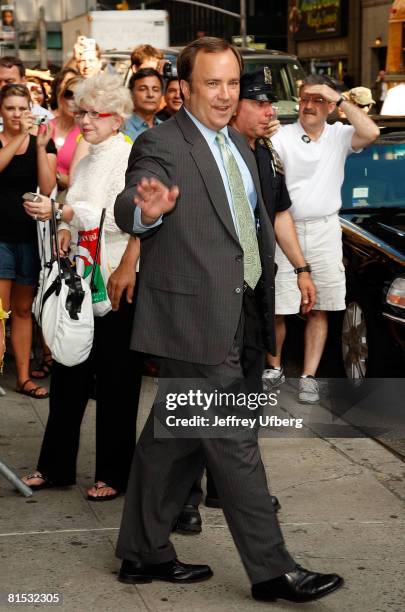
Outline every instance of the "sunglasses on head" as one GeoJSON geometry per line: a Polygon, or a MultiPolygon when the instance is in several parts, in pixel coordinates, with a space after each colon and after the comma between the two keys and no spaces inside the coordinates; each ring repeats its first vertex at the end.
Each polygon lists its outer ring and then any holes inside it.
{"type": "Polygon", "coordinates": [[[73,99],[74,97],[74,91],[70,89],[65,89],[62,95],[65,99],[73,99]]]}

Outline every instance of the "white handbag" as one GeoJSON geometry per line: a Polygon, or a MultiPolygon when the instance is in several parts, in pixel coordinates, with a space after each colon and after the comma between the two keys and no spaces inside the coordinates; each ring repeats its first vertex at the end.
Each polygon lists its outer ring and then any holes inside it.
{"type": "Polygon", "coordinates": [[[51,352],[53,357],[57,362],[70,367],[81,363],[87,359],[92,348],[94,333],[94,320],[91,291],[89,286],[75,270],[68,258],[60,258],[56,221],[53,213],[50,223],[50,235],[55,245],[51,250],[51,259],[42,270],[42,285],[39,290],[39,299],[35,309],[38,322],[42,329],[44,339],[51,352]]]}

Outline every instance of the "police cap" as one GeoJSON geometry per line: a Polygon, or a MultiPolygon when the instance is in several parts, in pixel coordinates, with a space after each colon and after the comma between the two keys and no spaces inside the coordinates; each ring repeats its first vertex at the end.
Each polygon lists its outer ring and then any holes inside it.
{"type": "Polygon", "coordinates": [[[270,67],[265,66],[259,70],[242,75],[240,82],[240,99],[249,99],[263,101],[276,102],[277,98],[273,90],[272,83],[272,77],[270,67]]]}

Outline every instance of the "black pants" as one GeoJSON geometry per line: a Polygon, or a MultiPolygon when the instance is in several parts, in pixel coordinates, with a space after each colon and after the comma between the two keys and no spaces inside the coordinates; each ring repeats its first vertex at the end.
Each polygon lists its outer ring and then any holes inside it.
{"type": "Polygon", "coordinates": [[[53,483],[59,485],[73,485],[76,481],[76,464],[79,445],[81,424],[95,376],[96,380],[96,461],[95,480],[104,481],[119,491],[125,491],[135,445],[137,412],[142,375],[142,357],[129,349],[130,336],[133,322],[134,307],[122,300],[119,310],[95,319],[95,332],[93,345],[89,358],[78,366],[68,367],[55,362],[53,367],[50,390],[50,410],[37,469],[53,483]]]}
{"type": "MultiPolygon", "coordinates": [[[[203,476],[204,470],[192,485],[186,504],[189,505],[199,506],[202,501],[203,493],[201,483],[203,476]]],[[[206,489],[207,497],[217,499],[218,495],[217,489],[211,473],[207,467],[206,470],[206,489]]]]}
{"type": "MultiPolygon", "coordinates": [[[[227,522],[249,577],[253,583],[279,576],[296,566],[286,549],[268,489],[265,472],[259,452],[257,429],[240,431],[232,436],[220,438],[156,438],[154,434],[154,417],[152,411],[139,440],[132,465],[116,553],[119,558],[148,563],[162,563],[175,559],[176,552],[169,539],[172,526],[188,497],[190,490],[206,463],[214,478],[227,522]]],[[[249,345],[247,330],[255,331],[256,319],[246,318],[249,309],[244,309],[234,342],[225,361],[217,366],[209,366],[162,358],[160,374],[162,378],[175,379],[187,378],[212,380],[225,379],[232,380],[241,379],[249,392],[261,390],[261,379],[264,362],[264,353],[256,347],[249,345]]]]}

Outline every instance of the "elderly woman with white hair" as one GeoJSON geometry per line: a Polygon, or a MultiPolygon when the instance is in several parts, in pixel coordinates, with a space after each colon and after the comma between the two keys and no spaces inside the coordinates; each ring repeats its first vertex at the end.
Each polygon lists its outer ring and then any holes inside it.
{"type": "MultiPolygon", "coordinates": [[[[120,131],[121,125],[132,109],[130,94],[117,76],[101,74],[84,81],[77,86],[75,94],[76,109],[75,116],[84,139],[90,144],[88,155],[81,160],[75,169],[65,204],[60,210],[59,215],[64,223],[60,224],[59,238],[61,251],[68,252],[71,238],[71,227],[81,230],[80,211],[84,205],[95,209],[99,219],[102,209],[106,208],[104,231],[106,252],[112,273],[107,286],[113,310],[102,317],[95,317],[95,330],[93,348],[89,357],[84,363],[71,367],[54,362],[50,390],[50,411],[36,471],[22,480],[35,491],[46,487],[73,485],[76,481],[76,466],[82,418],[88,401],[91,384],[96,375],[96,456],[95,483],[87,492],[88,500],[101,501],[110,500],[125,491],[134,448],[137,411],[142,371],[140,358],[128,348],[134,310],[133,297],[137,260],[139,256],[139,240],[122,232],[115,223],[113,209],[116,197],[124,188],[126,171],[131,145],[120,131]]],[[[43,196],[43,203],[27,202],[25,207],[28,214],[41,221],[50,218],[51,202],[43,196]]]]}

